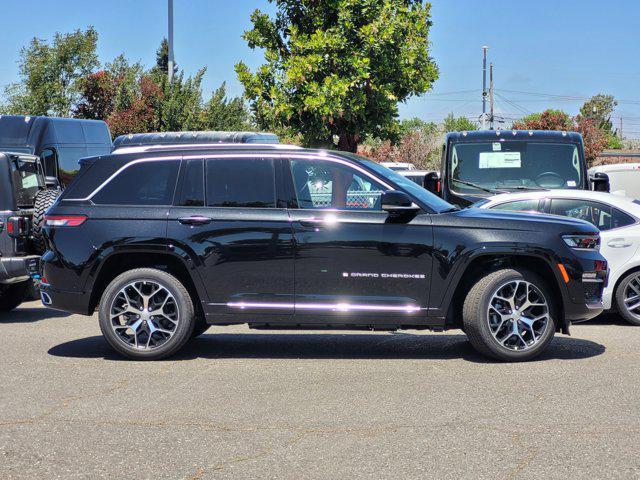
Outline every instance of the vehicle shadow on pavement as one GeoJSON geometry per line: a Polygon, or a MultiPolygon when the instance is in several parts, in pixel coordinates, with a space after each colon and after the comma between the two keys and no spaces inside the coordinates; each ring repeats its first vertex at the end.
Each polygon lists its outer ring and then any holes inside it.
{"type": "Polygon", "coordinates": [[[0,324],[25,323],[29,323],[41,321],[54,318],[62,318],[70,316],[71,314],[66,312],[43,308],[22,308],[22,307],[13,311],[0,314],[0,324]]]}
{"type": "MultiPolygon", "coordinates": [[[[311,333],[297,334],[254,334],[250,333],[232,334],[216,333],[203,335],[191,341],[176,354],[167,360],[173,361],[199,358],[220,359],[230,358],[265,359],[437,359],[443,360],[460,358],[477,363],[496,363],[476,353],[464,335],[417,335],[406,333],[398,333],[381,336],[362,334],[311,333]]],[[[605,347],[592,341],[566,337],[556,337],[550,347],[533,361],[585,359],[605,353],[605,347]]],[[[103,358],[109,360],[126,360],[111,349],[101,335],[63,343],[51,348],[48,353],[53,356],[77,358],[103,358]]]]}
{"type": "Polygon", "coordinates": [[[616,313],[610,313],[606,312],[590,320],[583,322],[575,324],[579,326],[600,325],[611,325],[633,327],[638,328],[637,326],[633,325],[626,321],[623,317],[616,313]]]}

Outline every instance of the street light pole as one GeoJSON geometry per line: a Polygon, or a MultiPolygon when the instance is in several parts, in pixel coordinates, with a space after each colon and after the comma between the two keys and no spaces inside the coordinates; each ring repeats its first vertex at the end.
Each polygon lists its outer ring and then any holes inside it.
{"type": "Polygon", "coordinates": [[[489,89],[490,101],[490,115],[489,113],[490,130],[494,130],[494,97],[493,74],[493,64],[491,61],[490,66],[490,85],[489,89]]]}
{"type": "Polygon", "coordinates": [[[168,0],[168,80],[170,84],[173,82],[174,67],[173,36],[173,0],[168,0]]]}
{"type": "Polygon", "coordinates": [[[487,52],[489,47],[485,45],[482,47],[483,53],[483,78],[482,101],[482,129],[486,129],[486,99],[487,95],[486,84],[486,74],[487,52]]]}

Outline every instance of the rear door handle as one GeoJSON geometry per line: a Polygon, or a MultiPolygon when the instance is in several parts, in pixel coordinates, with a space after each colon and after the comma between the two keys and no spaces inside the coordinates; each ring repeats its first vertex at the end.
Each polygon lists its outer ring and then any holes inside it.
{"type": "Polygon", "coordinates": [[[632,244],[632,242],[622,238],[616,238],[618,239],[613,239],[607,243],[608,246],[614,248],[621,248],[630,247],[632,244]]]}
{"type": "Polygon", "coordinates": [[[189,217],[182,217],[177,220],[182,224],[195,226],[200,225],[205,225],[210,223],[214,220],[212,218],[204,216],[191,216],[189,217]]]}

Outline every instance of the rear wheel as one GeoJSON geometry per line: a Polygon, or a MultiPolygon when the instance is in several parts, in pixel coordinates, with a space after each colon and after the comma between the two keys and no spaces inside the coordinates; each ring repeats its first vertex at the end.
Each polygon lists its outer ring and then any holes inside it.
{"type": "Polygon", "coordinates": [[[622,317],[629,323],[640,327],[640,272],[636,271],[624,277],[617,288],[615,297],[617,309],[622,317]]]}
{"type": "Polygon", "coordinates": [[[120,353],[132,359],[147,360],[164,358],[177,352],[191,336],[194,329],[195,318],[192,299],[181,282],[173,276],[163,271],[147,268],[141,268],[126,272],[118,276],[109,284],[102,297],[99,312],[99,321],[102,332],[109,344],[120,353]]]}
{"type": "Polygon", "coordinates": [[[15,309],[23,302],[29,289],[30,281],[7,285],[0,285],[0,312],[7,312],[15,309]]]}
{"type": "Polygon", "coordinates": [[[540,278],[530,272],[511,269],[504,269],[489,274],[479,279],[471,289],[464,303],[463,310],[463,320],[466,334],[474,348],[479,352],[487,356],[506,361],[519,361],[528,360],[538,355],[547,348],[555,333],[555,311],[553,302],[545,284],[540,278]]]}
{"type": "Polygon", "coordinates": [[[55,202],[61,193],[60,190],[48,189],[40,190],[36,195],[34,201],[34,207],[32,231],[34,246],[36,253],[43,254],[46,249],[46,243],[43,235],[44,217],[46,212],[55,202]]]}

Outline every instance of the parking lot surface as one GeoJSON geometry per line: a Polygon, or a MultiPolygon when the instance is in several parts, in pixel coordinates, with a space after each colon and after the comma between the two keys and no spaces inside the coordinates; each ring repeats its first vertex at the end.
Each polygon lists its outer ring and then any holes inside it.
{"type": "Polygon", "coordinates": [[[0,319],[0,478],[275,479],[350,478],[640,478],[640,462],[637,451],[640,444],[640,330],[612,317],[574,326],[571,337],[559,335],[542,358],[525,364],[505,364],[488,361],[476,354],[461,332],[432,333],[302,332],[256,332],[243,327],[220,327],[193,341],[174,358],[157,362],[127,362],[111,352],[100,335],[97,319],[48,311],[32,301],[0,319]]]}

